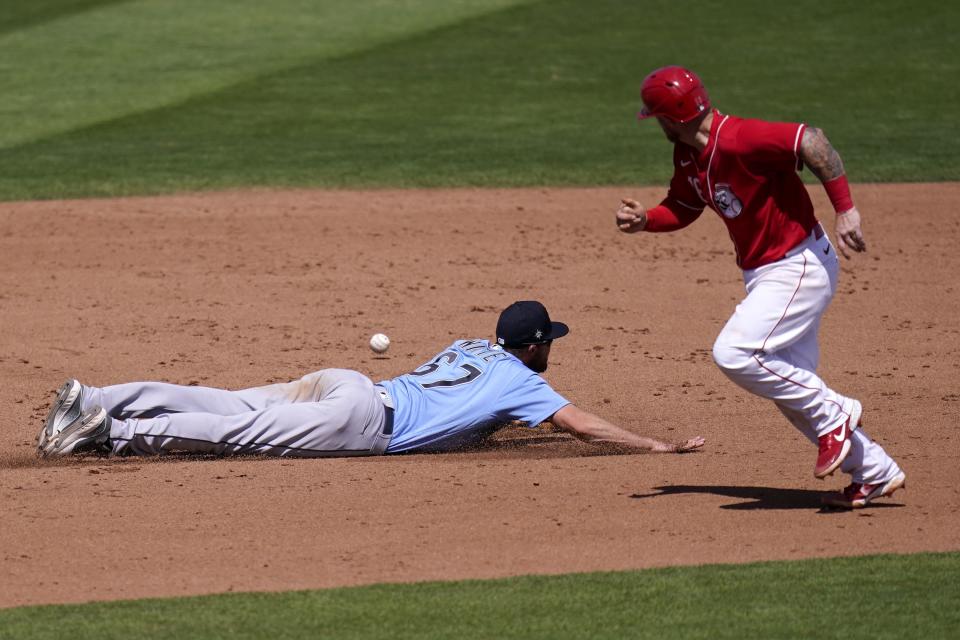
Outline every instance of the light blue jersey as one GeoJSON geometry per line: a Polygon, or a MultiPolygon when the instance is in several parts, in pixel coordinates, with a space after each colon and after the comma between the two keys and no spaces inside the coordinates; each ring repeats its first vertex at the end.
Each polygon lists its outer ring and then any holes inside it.
{"type": "Polygon", "coordinates": [[[380,383],[392,396],[395,407],[393,435],[385,453],[394,453],[418,450],[432,451],[449,450],[478,442],[506,423],[516,420],[535,426],[547,419],[570,402],[552,390],[546,381],[511,354],[485,340],[459,340],[413,372],[380,383]]]}

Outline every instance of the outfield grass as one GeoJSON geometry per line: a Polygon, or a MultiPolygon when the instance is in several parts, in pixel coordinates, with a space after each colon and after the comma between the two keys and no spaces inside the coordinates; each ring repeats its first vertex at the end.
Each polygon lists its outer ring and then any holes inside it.
{"type": "Polygon", "coordinates": [[[950,553],[673,568],[633,572],[515,578],[506,580],[396,585],[272,594],[259,593],[0,610],[0,638],[39,639],[68,637],[77,639],[134,638],[386,638],[520,638],[524,639],[603,638],[794,638],[893,639],[954,637],[960,626],[960,580],[960,553],[950,553]]]}
{"type": "Polygon", "coordinates": [[[323,0],[270,0],[135,0],[119,1],[42,0],[37,4],[16,1],[14,10],[0,21],[23,26],[8,31],[0,40],[0,63],[4,80],[4,111],[11,117],[0,126],[0,146],[4,148],[175,104],[281,70],[355,52],[530,0],[323,0]]]}
{"type": "Polygon", "coordinates": [[[33,10],[20,9],[0,20],[0,65],[6,88],[0,120],[0,199],[126,194],[259,185],[376,186],[657,184],[669,177],[669,148],[654,124],[634,122],[639,79],[652,67],[679,61],[700,70],[719,106],[737,114],[810,122],[823,127],[840,150],[855,181],[960,180],[960,124],[954,116],[958,96],[958,5],[931,1],[828,4],[806,0],[785,5],[754,0],[732,2],[463,0],[327,0],[225,1],[149,0],[42,0],[33,10]]]}
{"type": "Polygon", "coordinates": [[[81,13],[97,7],[125,2],[130,0],[30,0],[28,1],[8,1],[3,4],[3,10],[0,14],[0,35],[7,33],[25,29],[31,26],[81,13]]]}

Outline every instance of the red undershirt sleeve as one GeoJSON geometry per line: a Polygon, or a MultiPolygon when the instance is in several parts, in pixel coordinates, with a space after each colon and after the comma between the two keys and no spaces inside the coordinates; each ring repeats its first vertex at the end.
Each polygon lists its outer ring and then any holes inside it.
{"type": "Polygon", "coordinates": [[[665,232],[677,230],[686,227],[698,218],[703,210],[703,205],[698,209],[674,199],[669,196],[657,206],[647,210],[647,223],[644,230],[651,232],[665,232]]]}
{"type": "Polygon", "coordinates": [[[665,232],[677,230],[686,227],[700,216],[705,206],[704,200],[677,164],[682,160],[681,155],[688,151],[677,146],[674,156],[675,169],[669,187],[666,198],[657,206],[647,210],[647,223],[644,230],[652,232],[665,232]]]}

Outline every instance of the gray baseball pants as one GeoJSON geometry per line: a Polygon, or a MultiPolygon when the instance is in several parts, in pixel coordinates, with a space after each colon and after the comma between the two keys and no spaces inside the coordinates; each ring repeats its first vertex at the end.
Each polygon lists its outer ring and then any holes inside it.
{"type": "Polygon", "coordinates": [[[234,391],[196,386],[184,386],[155,382],[136,382],[99,388],[84,386],[82,392],[83,410],[99,404],[113,418],[110,434],[114,455],[155,455],[170,452],[186,452],[222,455],[255,454],[289,457],[332,457],[382,454],[389,443],[392,423],[392,403],[383,389],[355,370],[326,369],[306,375],[295,381],[234,391]]]}

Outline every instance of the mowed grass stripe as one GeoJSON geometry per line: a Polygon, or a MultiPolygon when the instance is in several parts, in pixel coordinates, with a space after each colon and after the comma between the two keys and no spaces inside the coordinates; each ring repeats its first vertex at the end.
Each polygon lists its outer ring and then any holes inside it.
{"type": "Polygon", "coordinates": [[[412,584],[283,593],[257,593],[60,606],[30,607],[0,611],[0,638],[37,639],[66,637],[83,638],[530,638],[830,638],[859,639],[952,637],[960,623],[960,610],[955,606],[960,596],[960,553],[877,556],[734,565],[683,567],[632,572],[583,574],[484,581],[412,584]]]}
{"type": "Polygon", "coordinates": [[[280,69],[347,53],[514,5],[528,0],[274,0],[140,0],[125,2],[84,2],[80,0],[40,0],[40,4],[14,8],[0,24],[9,28],[0,38],[0,72],[3,78],[3,105],[0,109],[0,147],[7,147],[135,113],[178,103],[280,69]],[[60,17],[37,24],[40,18],[60,17]]]}
{"type": "Polygon", "coordinates": [[[0,12],[0,35],[6,33],[88,10],[95,7],[132,1],[130,0],[9,0],[3,4],[3,8],[0,12]]]}
{"type": "Polygon", "coordinates": [[[960,123],[946,107],[960,97],[956,34],[950,26],[958,8],[928,0],[909,6],[889,0],[839,8],[807,0],[784,6],[755,0],[697,5],[710,19],[689,21],[690,6],[662,0],[642,2],[560,0],[513,7],[333,58],[323,56],[177,103],[0,151],[0,199],[151,193],[254,185],[352,187],[506,186],[664,183],[670,175],[670,149],[654,123],[635,123],[638,81],[651,67],[679,61],[698,69],[707,80],[716,104],[730,113],[775,119],[802,120],[824,128],[844,157],[852,181],[960,180],[960,147],[944,142],[960,137],[960,123]]]}

